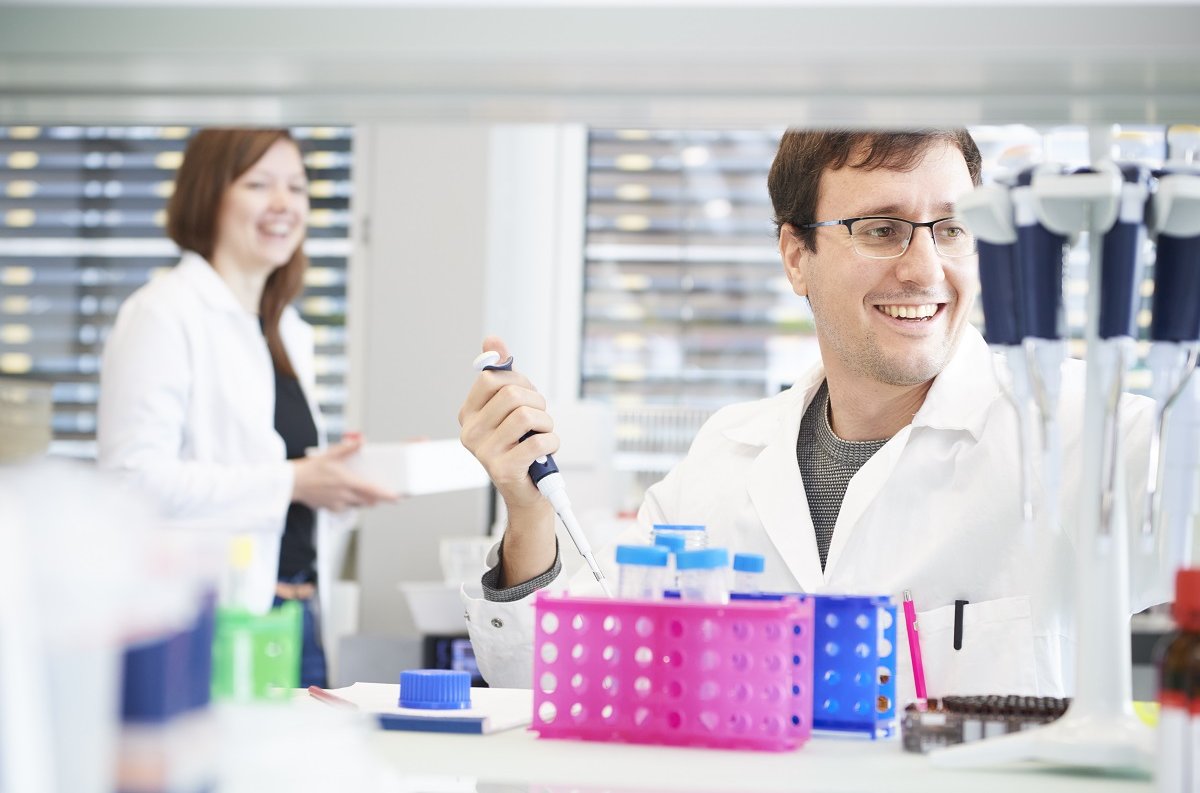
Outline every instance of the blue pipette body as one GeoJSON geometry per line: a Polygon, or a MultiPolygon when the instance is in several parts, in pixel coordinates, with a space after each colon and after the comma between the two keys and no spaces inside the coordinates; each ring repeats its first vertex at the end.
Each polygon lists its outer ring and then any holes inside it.
{"type": "Polygon", "coordinates": [[[1149,169],[1135,164],[1120,164],[1119,168],[1124,183],[1121,207],[1114,225],[1104,234],[1102,246],[1101,271],[1102,290],[1099,299],[1098,335],[1102,340],[1122,337],[1137,338],[1136,321],[1139,301],[1140,261],[1146,234],[1144,221],[1145,201],[1150,175],[1149,169]],[[1137,188],[1131,191],[1128,186],[1137,188]]]}
{"type": "MultiPolygon", "coordinates": [[[[1052,231],[1039,222],[1025,223],[1018,222],[1016,228],[1017,238],[1015,263],[1017,302],[1017,320],[1024,338],[1059,340],[1063,338],[1061,316],[1063,289],[1063,262],[1065,251],[1066,237],[1052,231]]],[[[1017,185],[1022,188],[1031,186],[1036,167],[1024,171],[1018,176],[1017,185]]]]}

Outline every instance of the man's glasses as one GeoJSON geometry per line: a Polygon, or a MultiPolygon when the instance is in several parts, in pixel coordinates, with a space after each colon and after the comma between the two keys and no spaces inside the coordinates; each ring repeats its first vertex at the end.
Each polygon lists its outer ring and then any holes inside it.
{"type": "Polygon", "coordinates": [[[860,217],[803,224],[798,227],[806,229],[842,225],[848,229],[854,249],[861,256],[876,259],[888,259],[902,256],[906,251],[916,227],[926,227],[930,229],[936,251],[944,257],[960,257],[972,255],[977,251],[976,239],[960,218],[945,218],[934,221],[916,222],[890,217],[860,217]]]}

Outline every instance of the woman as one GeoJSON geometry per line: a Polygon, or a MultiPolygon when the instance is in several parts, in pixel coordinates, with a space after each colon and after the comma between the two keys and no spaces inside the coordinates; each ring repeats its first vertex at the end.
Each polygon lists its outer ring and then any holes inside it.
{"type": "MultiPolygon", "coordinates": [[[[299,148],[286,130],[208,129],[199,132],[188,145],[167,210],[167,233],[184,251],[179,265],[135,292],[121,308],[106,345],[101,372],[98,436],[100,465],[128,473],[158,500],[171,523],[250,536],[254,549],[248,568],[238,573],[237,594],[223,593],[224,599],[259,612],[288,598],[304,602],[305,640],[302,685],[325,685],[325,666],[314,615],[317,582],[333,581],[333,531],[349,524],[345,510],[397,498],[394,494],[351,473],[344,461],[360,448],[357,440],[324,448],[321,417],[314,397],[313,332],[290,304],[301,292],[308,260],[302,250],[309,208],[307,179],[299,148]]],[[[326,585],[320,599],[328,604],[326,585]]]]}

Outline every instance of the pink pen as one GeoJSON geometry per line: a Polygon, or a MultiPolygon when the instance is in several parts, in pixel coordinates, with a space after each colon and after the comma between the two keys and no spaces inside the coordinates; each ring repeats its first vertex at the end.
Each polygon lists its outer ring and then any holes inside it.
{"type": "Polygon", "coordinates": [[[903,609],[905,618],[918,710],[925,710],[927,706],[927,694],[915,609],[910,590],[905,589],[903,593],[903,609]]]}
{"type": "Polygon", "coordinates": [[[332,706],[344,708],[357,709],[357,705],[318,686],[313,685],[308,687],[307,691],[311,697],[332,706]]]}

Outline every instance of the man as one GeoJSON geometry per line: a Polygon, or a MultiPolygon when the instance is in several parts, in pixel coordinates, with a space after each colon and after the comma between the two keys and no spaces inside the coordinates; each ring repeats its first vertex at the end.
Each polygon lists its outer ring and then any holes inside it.
{"type": "MultiPolygon", "coordinates": [[[[996,379],[1004,376],[979,333],[967,321],[977,288],[975,242],[953,213],[956,199],[979,183],[981,158],[973,139],[963,130],[912,133],[788,131],[768,176],[783,266],[794,291],[811,305],[822,362],[775,398],[726,407],[710,419],[679,466],[646,493],[635,540],[644,542],[653,523],[706,524],[711,544],[766,557],[765,590],[899,595],[910,589],[917,604],[929,695],[985,693],[1063,695],[1073,690],[1075,529],[1069,509],[1063,526],[1022,532],[1017,420],[996,379]],[[953,648],[954,601],[965,600],[962,647],[953,648]]],[[[478,377],[460,413],[463,442],[484,464],[509,508],[509,522],[495,566],[483,577],[485,600],[466,598],[470,633],[484,676],[495,685],[531,685],[532,591],[556,580],[560,568],[553,512],[527,476],[530,461],[559,447],[544,400],[519,372],[487,372],[478,377]],[[529,429],[542,433],[519,442],[529,429]]],[[[1064,504],[1077,502],[1083,384],[1082,366],[1068,366],[1063,388],[1064,504]]],[[[1129,475],[1145,477],[1148,404],[1142,399],[1125,409],[1129,475]]],[[[1153,559],[1134,556],[1132,602],[1138,610],[1170,595],[1153,559]]],[[[904,645],[896,655],[900,702],[912,699],[912,676],[904,645]]],[[[483,347],[508,355],[500,339],[489,338],[483,347]]]]}

